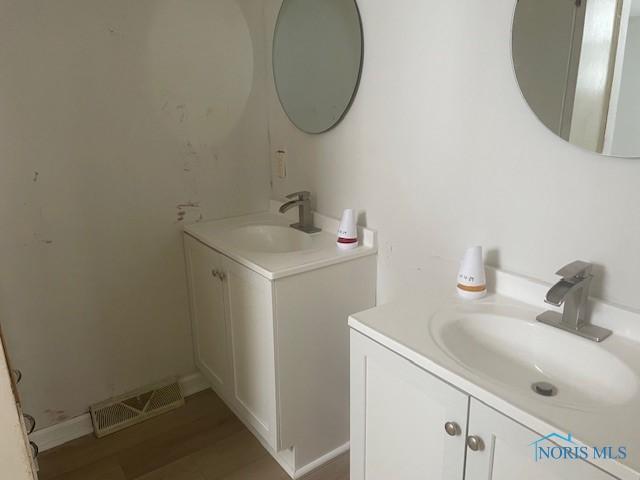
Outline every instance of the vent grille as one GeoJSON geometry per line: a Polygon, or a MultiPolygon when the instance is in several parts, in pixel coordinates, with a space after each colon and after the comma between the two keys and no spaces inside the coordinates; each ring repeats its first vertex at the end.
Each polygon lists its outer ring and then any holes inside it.
{"type": "Polygon", "coordinates": [[[142,389],[90,406],[90,412],[96,437],[102,437],[166,412],[183,406],[185,402],[179,383],[174,379],[142,389]]]}

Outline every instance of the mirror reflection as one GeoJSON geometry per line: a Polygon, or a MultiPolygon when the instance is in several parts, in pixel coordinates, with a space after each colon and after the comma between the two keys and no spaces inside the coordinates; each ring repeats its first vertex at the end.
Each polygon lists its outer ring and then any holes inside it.
{"type": "Polygon", "coordinates": [[[538,118],[552,131],[567,141],[584,148],[607,155],[626,157],[640,157],[640,0],[518,0],[513,23],[512,53],[516,76],[524,97],[538,118]]]}

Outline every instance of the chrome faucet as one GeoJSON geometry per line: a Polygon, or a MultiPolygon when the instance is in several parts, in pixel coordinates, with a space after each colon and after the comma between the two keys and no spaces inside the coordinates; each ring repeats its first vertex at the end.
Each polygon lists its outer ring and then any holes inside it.
{"type": "Polygon", "coordinates": [[[610,330],[590,324],[587,320],[587,305],[590,285],[593,278],[592,271],[592,264],[581,261],[575,261],[561,268],[556,274],[563,278],[546,293],[545,302],[556,307],[564,305],[563,314],[553,311],[547,311],[537,316],[538,321],[597,342],[604,340],[612,333],[610,330]]]}
{"type": "Polygon", "coordinates": [[[285,197],[291,200],[283,204],[279,209],[279,213],[284,213],[288,210],[296,206],[299,208],[299,222],[290,225],[291,227],[307,233],[315,233],[322,230],[313,226],[313,215],[311,209],[311,193],[307,191],[302,191],[290,194],[285,197]]]}

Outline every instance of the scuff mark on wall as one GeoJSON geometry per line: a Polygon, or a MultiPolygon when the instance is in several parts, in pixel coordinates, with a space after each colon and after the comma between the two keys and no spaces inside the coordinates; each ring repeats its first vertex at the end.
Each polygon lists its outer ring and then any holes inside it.
{"type": "Polygon", "coordinates": [[[34,239],[38,242],[46,245],[50,245],[54,243],[54,241],[53,240],[49,238],[43,237],[38,233],[34,233],[33,235],[34,239]]]}
{"type": "Polygon", "coordinates": [[[187,110],[186,105],[182,104],[175,107],[177,112],[179,116],[179,123],[183,123],[186,118],[187,114],[187,110]]]}
{"type": "Polygon", "coordinates": [[[198,157],[198,153],[193,145],[190,141],[186,141],[184,145],[185,147],[185,153],[189,158],[183,161],[183,172],[192,172],[192,166],[191,159],[197,161],[198,157]]]}
{"type": "Polygon", "coordinates": [[[33,180],[33,182],[37,182],[38,181],[39,173],[38,171],[34,171],[33,180]]]}
{"type": "Polygon", "coordinates": [[[44,412],[49,418],[50,421],[54,423],[59,423],[68,419],[69,419],[69,415],[63,410],[56,410],[46,409],[44,412]]]}
{"type": "MultiPolygon", "coordinates": [[[[186,219],[187,214],[195,210],[199,210],[200,208],[200,202],[188,201],[189,202],[181,203],[176,205],[177,213],[177,223],[182,222],[186,219]]],[[[202,218],[202,214],[198,211],[198,219],[195,221],[200,221],[202,218]]]]}
{"type": "Polygon", "coordinates": [[[185,146],[186,150],[186,154],[192,156],[197,156],[198,154],[193,145],[191,142],[192,141],[186,141],[185,146]]]}
{"type": "Polygon", "coordinates": [[[179,209],[192,208],[199,208],[200,206],[200,202],[185,202],[187,203],[182,203],[177,205],[178,210],[179,209]]]}

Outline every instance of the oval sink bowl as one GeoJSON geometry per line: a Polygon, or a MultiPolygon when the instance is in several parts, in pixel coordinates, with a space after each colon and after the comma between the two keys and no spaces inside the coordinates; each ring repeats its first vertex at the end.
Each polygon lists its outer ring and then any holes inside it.
{"type": "Polygon", "coordinates": [[[638,389],[638,377],[634,371],[614,354],[606,350],[606,344],[599,344],[550,327],[535,321],[537,313],[521,307],[486,305],[462,305],[437,312],[430,324],[430,333],[437,344],[446,354],[470,372],[487,380],[518,390],[522,393],[565,406],[577,408],[591,408],[624,404],[633,399],[638,389]],[[544,397],[533,391],[532,385],[537,382],[548,382],[557,389],[552,396],[544,397]]]}
{"type": "Polygon", "coordinates": [[[273,225],[248,225],[235,228],[226,233],[226,239],[233,244],[236,248],[251,251],[270,253],[286,253],[309,249],[311,248],[313,244],[311,236],[302,232],[289,227],[273,225]]]}

